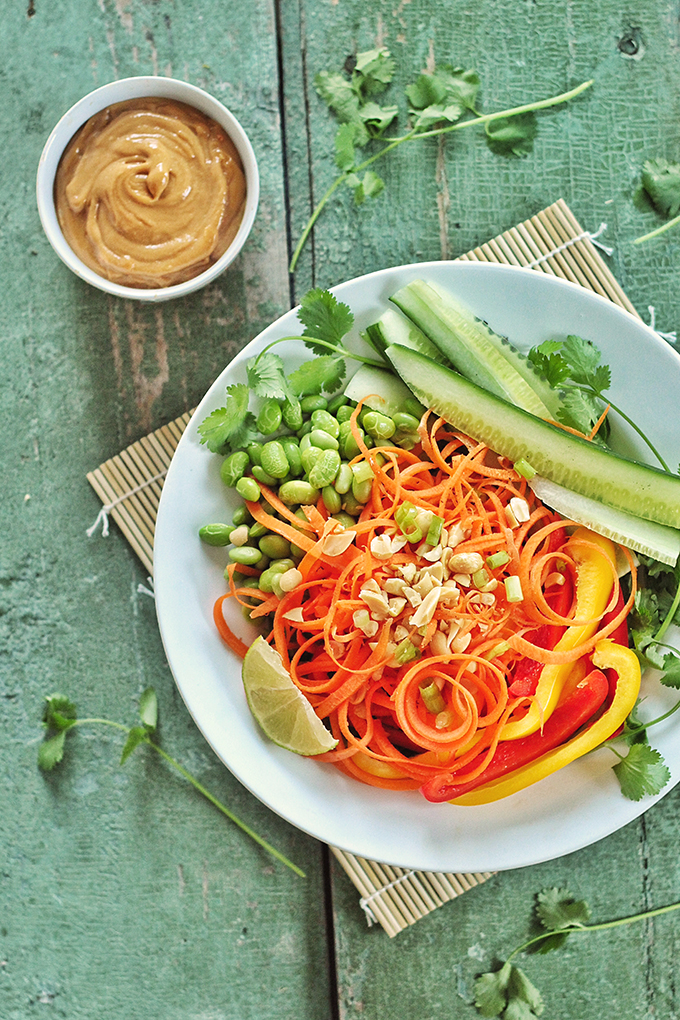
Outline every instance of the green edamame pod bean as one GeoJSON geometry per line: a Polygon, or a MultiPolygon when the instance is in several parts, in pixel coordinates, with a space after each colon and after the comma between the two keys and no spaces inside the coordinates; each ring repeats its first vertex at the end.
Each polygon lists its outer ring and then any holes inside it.
{"type": "Polygon", "coordinates": [[[232,516],[232,522],[235,527],[239,527],[244,524],[250,525],[253,520],[252,516],[245,505],[237,507],[232,516]]]}
{"type": "Polygon", "coordinates": [[[266,568],[259,576],[258,581],[258,585],[261,591],[268,594],[271,594],[273,590],[271,581],[273,574],[271,573],[270,568],[266,568]]]}
{"type": "Polygon", "coordinates": [[[339,512],[332,514],[333,519],[337,520],[340,523],[345,527],[352,527],[356,522],[354,518],[350,514],[345,511],[339,511],[339,512]]]}
{"type": "Polygon", "coordinates": [[[352,483],[352,494],[357,503],[364,505],[370,499],[372,488],[372,480],[359,481],[355,478],[352,483]]]}
{"type": "Polygon", "coordinates": [[[309,483],[316,488],[321,489],[332,484],[335,477],[340,466],[341,461],[339,453],[334,450],[329,449],[321,451],[321,456],[320,456],[308,472],[309,483]]]}
{"type": "Polygon", "coordinates": [[[341,424],[346,421],[350,419],[354,409],[346,404],[338,408],[336,413],[336,417],[337,421],[341,424]]]}
{"type": "Polygon", "coordinates": [[[282,419],[287,428],[294,432],[301,428],[303,423],[303,415],[300,401],[294,396],[286,399],[282,406],[282,419]]]}
{"type": "Polygon", "coordinates": [[[297,430],[296,434],[298,439],[302,440],[304,436],[311,432],[312,428],[311,420],[306,420],[303,424],[300,429],[297,430]]]}
{"type": "Polygon", "coordinates": [[[289,556],[271,561],[269,568],[272,572],[281,573],[293,568],[295,565],[294,561],[289,556]]]}
{"type": "Polygon", "coordinates": [[[256,520],[249,528],[248,535],[250,540],[258,540],[269,533],[266,526],[256,520]]]}
{"type": "Polygon", "coordinates": [[[303,412],[309,414],[318,409],[327,409],[328,405],[328,401],[324,397],[318,394],[304,396],[301,401],[301,407],[303,412]]]}
{"type": "Polygon", "coordinates": [[[277,401],[272,398],[268,398],[263,404],[256,418],[256,426],[259,432],[263,435],[268,435],[276,431],[280,428],[282,419],[282,412],[281,407],[277,401]]]}
{"type": "Polygon", "coordinates": [[[224,460],[221,466],[220,471],[221,478],[225,485],[229,487],[234,487],[239,479],[242,477],[250,462],[248,454],[244,451],[236,451],[224,460]]]}
{"type": "Polygon", "coordinates": [[[231,532],[235,529],[233,526],[220,523],[205,525],[199,531],[199,536],[207,545],[218,547],[225,546],[229,544],[231,532]]]}
{"type": "Polygon", "coordinates": [[[313,429],[310,433],[310,440],[312,445],[324,450],[329,449],[336,450],[340,447],[338,440],[328,432],[321,429],[313,429]]]}
{"type": "Polygon", "coordinates": [[[319,490],[305,481],[296,479],[285,483],[279,487],[278,494],[280,499],[288,505],[300,504],[301,505],[310,505],[316,503],[320,494],[319,490]]]}
{"type": "MultiPolygon", "coordinates": [[[[348,421],[341,424],[339,435],[339,450],[344,460],[350,460],[359,454],[360,450],[351,430],[351,423],[348,421]]],[[[366,437],[363,429],[359,428],[359,436],[365,443],[366,437]]]]}
{"type": "Polygon", "coordinates": [[[375,439],[388,439],[395,434],[396,428],[394,421],[389,417],[378,412],[370,411],[363,419],[363,427],[367,433],[375,439]]]}
{"type": "Polygon", "coordinates": [[[256,565],[262,558],[262,554],[259,549],[248,545],[237,547],[230,549],[228,554],[230,559],[235,562],[245,565],[252,566],[256,565]]]}
{"type": "Polygon", "coordinates": [[[258,465],[254,465],[251,469],[253,477],[260,483],[269,487],[276,485],[278,480],[266,472],[262,466],[258,465]]]}
{"type": "Polygon", "coordinates": [[[416,433],[419,425],[419,420],[412,415],[405,412],[398,412],[393,415],[392,419],[397,429],[405,432],[416,433]]]}
{"type": "Polygon", "coordinates": [[[257,502],[261,496],[261,490],[255,478],[250,476],[244,476],[236,483],[236,491],[243,499],[249,502],[257,502]]]}
{"type": "Polygon", "coordinates": [[[305,550],[295,544],[291,544],[290,553],[294,560],[299,562],[303,558],[305,554],[305,550]]]}
{"type": "Polygon", "coordinates": [[[300,476],[303,472],[301,458],[301,450],[298,441],[292,437],[282,437],[280,441],[285,453],[288,462],[290,475],[294,477],[300,476]]]}
{"type": "Polygon", "coordinates": [[[286,476],[289,472],[289,464],[282,444],[278,440],[273,440],[264,444],[262,451],[262,468],[270,475],[278,479],[286,476]]]}
{"type": "Polygon", "coordinates": [[[253,441],[247,445],[246,450],[252,465],[261,465],[261,453],[263,444],[256,441],[253,441]]]}
{"type": "Polygon", "coordinates": [[[299,448],[301,454],[312,445],[311,438],[311,428],[310,431],[304,435],[299,439],[299,448]]]}
{"type": "Polygon", "coordinates": [[[316,461],[324,451],[318,447],[309,445],[301,454],[301,463],[305,473],[308,474],[316,461]]]}
{"type": "Polygon", "coordinates": [[[339,424],[336,418],[326,410],[320,409],[312,412],[311,419],[313,430],[321,430],[328,433],[336,439],[338,438],[339,430],[339,424]]]}
{"type": "Polygon", "coordinates": [[[345,512],[353,518],[358,517],[363,509],[364,504],[359,503],[354,496],[351,489],[344,497],[342,507],[345,512]]]}
{"type": "Polygon", "coordinates": [[[342,503],[342,497],[331,484],[322,488],[322,498],[325,506],[329,513],[332,514],[338,513],[341,509],[342,503]]]}
{"type": "Polygon", "coordinates": [[[328,401],[328,412],[335,415],[340,407],[348,405],[349,399],[342,393],[338,393],[328,401]]]}
{"type": "Polygon", "coordinates": [[[416,433],[406,433],[398,432],[395,436],[393,442],[400,447],[408,451],[412,450],[420,441],[420,436],[416,433]]]}
{"type": "Polygon", "coordinates": [[[268,534],[261,537],[258,544],[261,551],[273,561],[287,557],[290,551],[290,543],[280,535],[274,534],[268,534]]]}
{"type": "Polygon", "coordinates": [[[404,402],[404,411],[414,416],[419,422],[426,409],[415,397],[409,397],[404,402]]]}
{"type": "Polygon", "coordinates": [[[341,495],[343,495],[349,491],[351,487],[353,479],[353,473],[349,464],[345,462],[342,462],[334,480],[334,489],[341,495]]]}

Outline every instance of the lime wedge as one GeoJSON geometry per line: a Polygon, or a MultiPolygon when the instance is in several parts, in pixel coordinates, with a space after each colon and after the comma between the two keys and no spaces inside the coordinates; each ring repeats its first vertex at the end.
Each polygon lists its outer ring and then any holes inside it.
{"type": "Polygon", "coordinates": [[[258,636],[248,650],[243,661],[242,678],[249,707],[254,717],[266,735],[277,745],[301,755],[310,756],[317,755],[333,749],[338,742],[315,714],[311,705],[295,685],[285,667],[278,651],[270,646],[262,636],[258,636]]]}

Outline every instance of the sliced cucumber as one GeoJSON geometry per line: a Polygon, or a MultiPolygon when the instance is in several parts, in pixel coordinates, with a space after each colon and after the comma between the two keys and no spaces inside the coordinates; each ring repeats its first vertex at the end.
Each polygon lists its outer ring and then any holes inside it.
{"type": "Polygon", "coordinates": [[[479,386],[543,419],[555,419],[560,402],[559,395],[534,371],[529,362],[482,321],[444,292],[422,280],[414,280],[395,293],[391,299],[433,342],[459,372],[479,386]]]}
{"type": "Polygon", "coordinates": [[[407,348],[392,344],[386,353],[398,374],[406,381],[419,400],[460,430],[485,443],[496,452],[514,461],[524,458],[538,473],[574,491],[637,516],[680,529],[680,477],[621,457],[584,439],[563,431],[488,392],[454,372],[407,348]]]}
{"type": "Polygon", "coordinates": [[[680,556],[680,531],[630,514],[577,493],[542,476],[536,475],[529,480],[529,485],[540,500],[562,516],[618,543],[673,567],[680,556]]]}
{"type": "Polygon", "coordinates": [[[380,411],[389,416],[404,410],[405,400],[414,400],[414,395],[411,389],[389,369],[382,369],[366,365],[362,365],[346,385],[344,392],[346,397],[356,402],[363,400],[364,405],[374,410],[380,411]]]}
{"type": "Polygon", "coordinates": [[[419,351],[433,360],[448,365],[448,360],[434,343],[411,321],[395,309],[388,308],[376,323],[368,327],[362,335],[374,348],[383,357],[387,347],[394,342],[402,345],[419,351]]]}

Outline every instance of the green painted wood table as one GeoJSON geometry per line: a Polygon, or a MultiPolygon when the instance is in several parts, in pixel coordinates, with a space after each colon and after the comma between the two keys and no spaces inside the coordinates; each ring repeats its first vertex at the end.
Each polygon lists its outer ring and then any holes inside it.
{"type": "MultiPolygon", "coordinates": [[[[1,614],[0,1018],[53,1017],[106,1020],[360,1020],[473,1018],[473,978],[521,942],[531,927],[532,898],[543,886],[567,886],[590,901],[596,920],[618,917],[679,899],[677,791],[615,835],[566,858],[497,876],[389,940],[379,927],[368,928],[355,889],[324,846],[291,827],[252,798],[218,761],[183,707],[163,653],[144,570],[116,528],[107,539],[85,535],[99,508],[85,474],[120,449],[193,407],[233,354],[313,285],[325,287],[388,265],[458,256],[562,197],[589,230],[606,221],[612,269],[638,311],[655,306],[657,327],[672,331],[680,317],[678,233],[635,247],[632,240],[661,221],[632,201],[646,157],[680,157],[680,17],[672,0],[635,0],[622,11],[614,0],[292,0],[184,0],[6,0],[2,6],[0,247],[2,251],[1,614]],[[229,106],[250,134],[259,162],[263,194],[254,230],[238,260],[204,292],[156,307],[110,298],[81,282],[56,258],[41,229],[33,193],[40,149],[56,121],[82,95],[106,81],[137,74],[173,75],[201,86],[229,106]],[[422,69],[446,62],[479,71],[483,109],[497,110],[560,93],[592,77],[594,86],[570,105],[541,115],[533,152],[516,160],[492,153],[479,129],[398,149],[378,166],[386,192],[357,209],[348,189],[338,192],[320,217],[292,276],[287,263],[312,208],[332,181],[335,122],[313,88],[314,75],[380,44],[396,56],[395,95],[422,69]],[[154,755],[138,753],[120,769],[120,734],[94,727],[77,732],[68,760],[47,776],[35,767],[43,697],[57,690],[74,698],[83,714],[133,722],[139,694],[150,685],[158,691],[163,742],[215,795],[306,870],[304,881],[273,861],[154,755]]],[[[552,957],[527,957],[522,966],[541,987],[551,1019],[677,1017],[676,915],[576,940],[552,957]]]]}

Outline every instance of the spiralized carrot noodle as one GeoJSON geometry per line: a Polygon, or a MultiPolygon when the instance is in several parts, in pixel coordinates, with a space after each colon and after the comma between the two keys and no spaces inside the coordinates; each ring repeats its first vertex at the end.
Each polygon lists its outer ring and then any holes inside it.
{"type": "Polygon", "coordinates": [[[327,514],[323,502],[306,508],[303,522],[268,489],[263,492],[267,504],[247,503],[255,519],[302,549],[299,585],[278,597],[237,582],[235,569],[229,569],[229,591],[215,606],[215,620],[224,639],[240,655],[246,648],[225,623],[221,601],[229,597],[251,607],[252,616],[268,626],[268,639],[280,653],[292,679],[339,742],[335,750],[317,757],[363,783],[394,791],[414,790],[439,773],[464,770],[466,780],[482,775],[494,754],[504,726],[516,710],[520,718],[533,698],[522,680],[522,697],[511,696],[510,687],[528,657],[539,670],[544,663],[578,662],[590,653],[596,641],[614,631],[632,608],[635,589],[635,561],[630,557],[632,595],[624,605],[615,568],[588,534],[545,507],[510,463],[427,411],[419,425],[420,444],[410,451],[388,446],[367,448],[358,425],[361,403],[349,421],[360,452],[352,464],[368,463],[373,473],[372,491],[345,543],[336,541],[346,529],[327,514]],[[576,619],[578,563],[583,550],[603,557],[612,576],[606,623],[576,619]],[[596,622],[595,634],[565,652],[554,648],[565,628],[596,622]]]}

